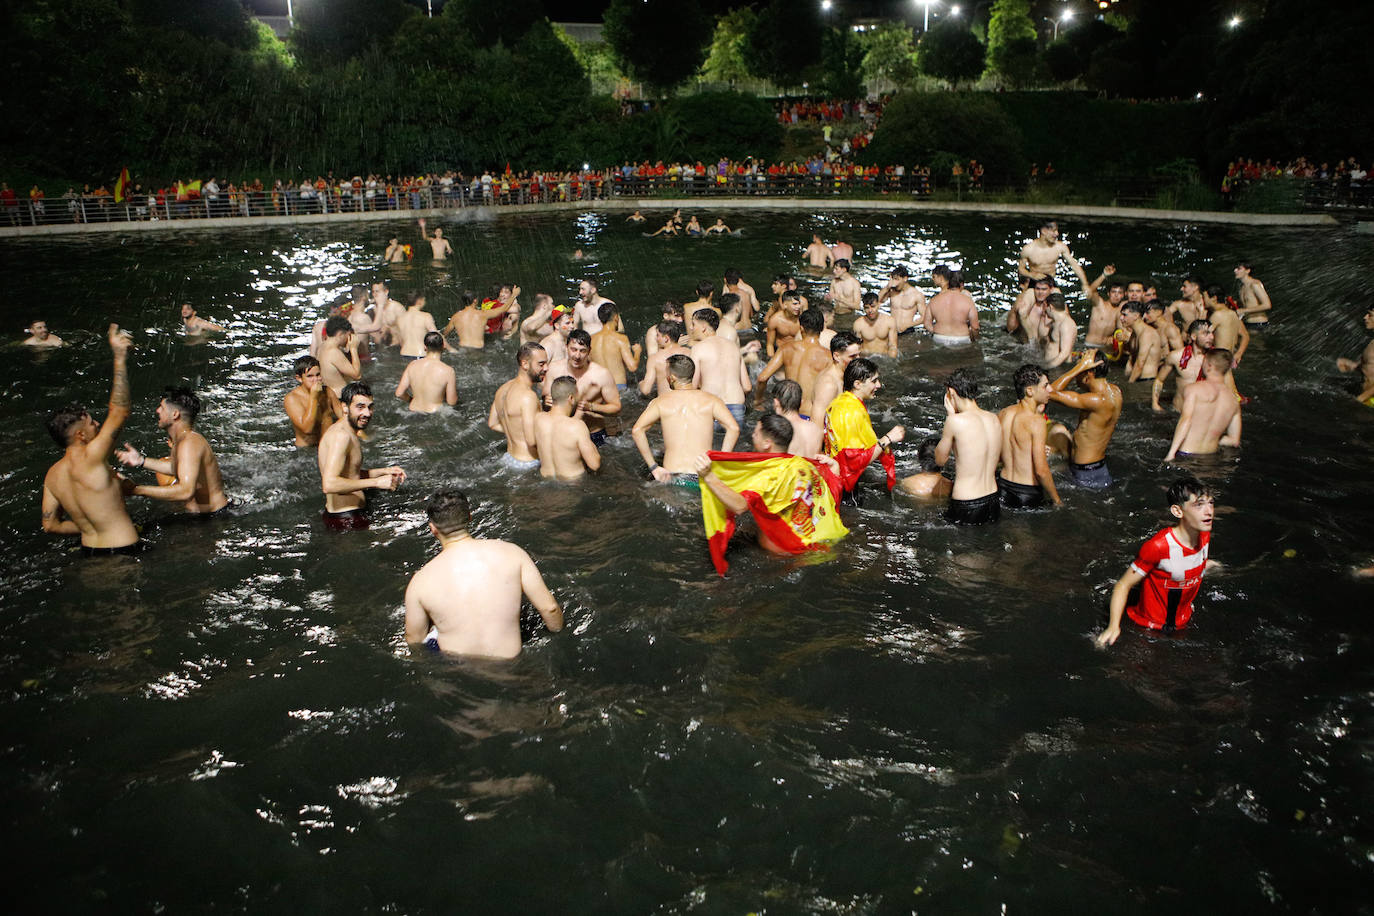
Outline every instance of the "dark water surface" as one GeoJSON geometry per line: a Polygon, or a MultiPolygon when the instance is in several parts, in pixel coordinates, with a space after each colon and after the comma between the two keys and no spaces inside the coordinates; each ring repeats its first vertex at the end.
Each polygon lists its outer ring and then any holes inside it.
{"type": "MultiPolygon", "coordinates": [[[[735,265],[766,296],[770,274],[795,269],[810,232],[846,233],[860,251],[855,270],[870,289],[898,262],[926,279],[935,262],[963,264],[987,324],[1000,324],[1027,224],[962,217],[754,212],[725,217],[744,238],[645,240],[616,214],[527,217],[447,225],[459,257],[453,265],[379,266],[386,237],[411,225],[251,229],[3,243],[10,338],[37,316],[76,345],[52,354],[5,350],[0,507],[6,558],[0,631],[5,733],[0,769],[15,911],[244,912],[874,913],[1372,911],[1373,589],[1347,572],[1374,556],[1374,411],[1354,406],[1331,358],[1358,352],[1374,260],[1369,241],[1344,232],[1070,221],[1064,228],[1080,258],[1154,276],[1168,294],[1190,269],[1227,284],[1236,258],[1251,257],[1277,304],[1274,329],[1257,338],[1238,376],[1248,395],[1243,450],[1197,469],[1221,488],[1213,554],[1229,568],[1206,579],[1194,625],[1178,638],[1153,638],[1130,626],[1110,653],[1092,649],[1111,584],[1166,516],[1161,495],[1175,472],[1159,469],[1174,422],[1148,410],[1148,385],[1130,391],[1111,460],[1120,486],[1103,494],[1061,484],[1065,509],[1012,516],[988,530],[955,530],[931,507],[871,490],[841,547],[821,562],[787,563],[737,539],[728,579],[712,574],[694,494],[647,484],[628,433],[606,447],[604,473],[576,489],[497,469],[502,445],[484,424],[493,389],[514,372],[512,344],[456,355],[462,404],[443,416],[412,418],[390,393],[403,366],[388,352],[368,372],[379,403],[366,463],[402,463],[411,479],[402,492],[373,496],[374,528],[341,536],[323,531],[314,455],[297,454],[280,405],[312,322],[348,284],[390,275],[395,296],[422,285],[441,324],[462,289],[504,279],[570,299],[581,276],[597,276],[640,336],[662,302],[735,265]],[[146,450],[160,446],[152,412],[164,384],[193,383],[206,402],[198,425],[217,450],[238,514],[206,525],[175,521],[165,505],[131,504],[154,549],[140,560],[85,560],[38,529],[41,476],[57,455],[41,424],[48,410],[75,397],[103,412],[111,371],[102,328],[111,319],[134,330],[134,415],[123,437],[146,450]],[[434,551],[420,503],[439,484],[459,484],[477,499],[477,532],[512,539],[532,552],[569,616],[562,635],[535,628],[521,659],[500,666],[409,655],[401,639],[403,586],[434,551]],[[182,300],[230,331],[193,346],[172,329],[182,300]]],[[[913,441],[940,427],[940,378],[977,358],[904,337],[901,362],[886,361],[874,425],[905,422],[913,441]]],[[[990,409],[1010,403],[1010,372],[1028,356],[996,332],[983,344],[990,409]]]]}

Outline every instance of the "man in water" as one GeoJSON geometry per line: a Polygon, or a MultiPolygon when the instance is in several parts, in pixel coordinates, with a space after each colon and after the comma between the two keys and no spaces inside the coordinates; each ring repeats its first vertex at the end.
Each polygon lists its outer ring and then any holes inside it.
{"type": "Polygon", "coordinates": [[[539,341],[548,355],[550,362],[565,360],[567,355],[567,340],[572,331],[576,330],[574,314],[570,308],[565,311],[560,312],[556,310],[550,333],[539,341]]]}
{"type": "Polygon", "coordinates": [[[577,381],[579,396],[578,409],[589,429],[592,440],[598,447],[604,444],[610,428],[608,418],[617,416],[623,410],[619,391],[609,370],[591,360],[590,353],[591,337],[584,329],[576,329],[568,335],[566,359],[549,363],[543,384],[543,395],[549,395],[553,378],[571,376],[577,381]]]}
{"type": "Polygon", "coordinates": [[[862,294],[863,314],[857,317],[853,324],[853,333],[860,339],[862,348],[866,354],[884,354],[891,357],[899,356],[897,341],[898,332],[894,316],[881,314],[878,294],[867,292],[862,294]]]}
{"type": "Polygon", "coordinates": [[[167,433],[171,449],[167,459],[149,459],[127,443],[115,452],[115,457],[126,467],[148,469],[172,482],[165,484],[135,486],[132,490],[133,495],[181,503],[188,514],[208,517],[227,507],[219,464],[207,440],[192,427],[200,409],[200,400],[188,387],[169,387],[156,410],[157,427],[167,433]]]}
{"type": "Polygon", "coordinates": [[[854,249],[848,242],[838,239],[837,242],[831,246],[832,263],[836,263],[842,259],[852,262],[854,258],[854,249]]]}
{"type": "Polygon", "coordinates": [[[765,352],[770,359],[775,356],[778,348],[784,340],[800,338],[801,330],[799,318],[803,311],[800,296],[794,291],[785,291],[781,298],[781,307],[768,319],[766,327],[765,352]]]}
{"type": "MultiPolygon", "coordinates": [[[[759,303],[754,288],[743,280],[741,272],[737,268],[731,267],[725,270],[723,280],[723,294],[734,294],[740,297],[741,311],[740,322],[741,326],[752,327],[754,316],[759,310],[759,303]]],[[[711,227],[708,232],[715,231],[715,227],[711,227]]]]}
{"type": "Polygon", "coordinates": [[[369,489],[396,490],[407,476],[400,466],[369,469],[362,468],[361,440],[359,435],[369,427],[373,412],[373,400],[370,387],[364,382],[350,382],[343,390],[340,400],[345,409],[345,416],[330,426],[321,437],[318,449],[318,464],[325,501],[322,518],[326,526],[333,530],[352,530],[369,528],[370,522],[365,512],[366,500],[365,491],[369,489]]]}
{"type": "Polygon", "coordinates": [[[1155,329],[1160,336],[1161,346],[1161,363],[1164,356],[1184,346],[1183,336],[1178,326],[1171,316],[1166,314],[1166,308],[1159,299],[1148,299],[1143,306],[1143,317],[1147,325],[1155,329]]]}
{"type": "Polygon", "coordinates": [[[980,408],[977,403],[980,385],[968,369],[958,369],[946,380],[944,398],[946,418],[935,456],[936,465],[945,466],[953,450],[957,457],[954,483],[946,519],[959,525],[978,525],[995,522],[1000,518],[999,492],[996,474],[1002,443],[1002,426],[997,415],[980,408]]]}
{"type": "Polygon", "coordinates": [[[1213,494],[1201,481],[1190,477],[1177,480],[1168,491],[1169,511],[1178,522],[1170,528],[1163,529],[1141,546],[1134,561],[1114,586],[1110,600],[1108,626],[1096,637],[1096,645],[1101,648],[1113,645],[1119,637],[1123,613],[1140,626],[1170,633],[1182,628],[1189,622],[1205,570],[1214,563],[1208,559],[1209,545],[1215,510],[1213,494]]]}
{"type": "Polygon", "coordinates": [[[1219,446],[1239,447],[1242,427],[1240,403],[1224,381],[1232,363],[1232,353],[1224,349],[1211,349],[1203,358],[1203,371],[1187,390],[1171,444],[1164,461],[1172,461],[1179,456],[1186,457],[1215,453],[1219,446]]]}
{"type": "Polygon", "coordinates": [[[813,234],[812,240],[805,252],[808,264],[813,268],[822,269],[830,268],[834,260],[830,247],[823,242],[819,234],[813,234]]]}
{"type": "Polygon", "coordinates": [[[522,321],[520,325],[520,343],[540,343],[553,332],[553,322],[556,318],[554,302],[551,296],[545,293],[537,293],[534,298],[534,308],[530,316],[522,321]]]}
{"type": "Polygon", "coordinates": [[[772,402],[773,410],[776,414],[785,418],[792,425],[793,435],[787,449],[793,455],[812,456],[822,452],[824,431],[822,426],[800,413],[803,402],[803,389],[799,383],[790,379],[783,379],[774,382],[772,386],[772,402]]]}
{"type": "Polygon", "coordinates": [[[1037,238],[1029,242],[1022,248],[1017,266],[1019,274],[1035,280],[1052,276],[1060,258],[1065,259],[1076,273],[1082,270],[1078,262],[1071,253],[1066,243],[1059,239],[1059,231],[1056,221],[1046,220],[1040,225],[1037,238]]]}
{"type": "Polygon", "coordinates": [[[446,337],[451,333],[456,333],[461,347],[472,349],[481,349],[485,347],[487,321],[504,315],[510,307],[510,303],[500,303],[489,309],[480,308],[477,296],[468,290],[459,296],[464,306],[453,314],[442,333],[446,337]]]}
{"type": "Polygon", "coordinates": [[[550,389],[550,410],[535,415],[534,432],[542,477],[554,477],[563,482],[578,482],[589,469],[595,471],[601,468],[600,454],[592,440],[586,424],[578,411],[577,382],[570,375],[553,379],[550,389]]]}
{"type": "Polygon", "coordinates": [[[354,284],[351,288],[351,302],[341,305],[340,314],[347,318],[352,326],[358,343],[358,351],[361,362],[367,363],[372,361],[370,342],[381,338],[384,331],[384,327],[379,317],[368,311],[368,288],[360,284],[354,284]]]}
{"type": "Polygon", "coordinates": [[[1054,291],[1054,281],[1048,277],[1032,281],[1026,276],[1021,279],[1027,286],[1018,296],[1008,313],[1007,324],[1008,332],[1044,351],[1045,337],[1049,327],[1048,316],[1049,308],[1047,302],[1048,298],[1054,291]]]}
{"type": "Polygon", "coordinates": [[[870,360],[861,356],[850,361],[844,371],[843,390],[830,404],[825,415],[824,428],[825,452],[838,462],[841,487],[844,494],[852,494],[863,472],[873,460],[880,459],[885,471],[889,490],[895,485],[895,462],[891,450],[892,443],[903,441],[905,430],[901,425],[895,426],[880,438],[874,432],[867,404],[882,387],[877,366],[870,360]]]}
{"type": "Polygon", "coordinates": [[[827,297],[834,304],[836,314],[846,314],[859,311],[861,307],[862,288],[858,280],[850,272],[850,261],[846,259],[839,259],[834,262],[833,275],[827,297]]]}
{"type": "Polygon", "coordinates": [[[685,304],[684,309],[685,314],[692,315],[698,310],[704,308],[713,310],[719,315],[721,311],[714,301],[715,289],[714,284],[708,280],[702,280],[696,286],[697,299],[685,304]]]}
{"type": "Polygon", "coordinates": [[[977,309],[973,299],[964,289],[962,272],[950,269],[944,265],[938,265],[932,272],[943,288],[930,302],[925,314],[923,325],[927,331],[931,332],[935,343],[946,346],[962,346],[978,340],[979,326],[977,309]]]}
{"type": "Polygon", "coordinates": [[[1170,374],[1176,370],[1178,375],[1172,409],[1180,410],[1189,385],[1195,382],[1202,368],[1202,355],[1214,345],[1214,335],[1210,323],[1204,320],[1195,320],[1188,326],[1188,343],[1181,348],[1169,353],[1159,371],[1152,387],[1152,409],[1156,412],[1163,412],[1160,401],[1164,383],[1170,374]]]}
{"type": "Polygon", "coordinates": [[[320,363],[316,358],[307,355],[297,358],[292,369],[298,385],[284,397],[284,408],[293,427],[296,447],[313,447],[317,445],[322,434],[333,422],[344,417],[345,412],[339,400],[329,388],[323,384],[320,363]]]}
{"type": "Polygon", "coordinates": [[[949,497],[954,483],[942,473],[935,457],[939,439],[931,436],[918,446],[916,454],[919,473],[900,479],[897,483],[897,488],[909,495],[929,499],[944,499],[949,497]]]}
{"type": "Polygon", "coordinates": [[[638,371],[641,348],[639,344],[631,345],[627,336],[618,330],[621,325],[615,303],[607,302],[600,306],[598,314],[602,328],[591,336],[591,360],[597,364],[604,366],[610,371],[619,392],[624,393],[627,389],[629,374],[638,371]]]}
{"type": "Polygon", "coordinates": [[[132,342],[130,335],[111,323],[107,336],[113,355],[113,380],[105,423],[96,423],[85,409],[74,405],[52,413],[47,422],[48,431],[65,454],[49,468],[43,483],[41,505],[41,528],[49,534],[79,535],[84,556],[137,553],[140,548],[139,534],[128,515],[120,480],[108,464],[119,432],[131,412],[131,398],[127,370],[127,354],[132,342]]]}
{"type": "MultiPolygon", "coordinates": [[[[685,337],[685,313],[682,305],[674,300],[665,300],[662,309],[662,316],[661,321],[675,321],[683,325],[685,337]]],[[[658,343],[658,331],[659,325],[655,324],[646,330],[643,353],[646,359],[653,357],[657,353],[658,343]]]]}
{"type": "Polygon", "coordinates": [[[601,330],[602,324],[599,314],[600,306],[612,301],[600,295],[598,281],[594,279],[584,279],[579,285],[579,300],[574,304],[576,322],[590,335],[596,333],[601,330]]]}
{"type": "Polygon", "coordinates": [[[469,531],[471,512],[466,496],[455,488],[437,491],[425,504],[431,532],[441,545],[441,552],[413,576],[405,593],[405,639],[414,647],[424,644],[433,626],[439,650],[465,656],[509,659],[521,652],[520,616],[522,595],[529,600],[551,632],[561,631],[564,625],[563,612],[528,554],[520,547],[501,540],[475,538],[469,531]]]}
{"type": "Polygon", "coordinates": [[[678,342],[687,335],[686,328],[680,320],[665,320],[653,328],[657,341],[655,354],[646,361],[644,376],[639,385],[640,393],[646,397],[652,396],[655,391],[668,391],[667,360],[674,355],[681,354],[690,356],[690,350],[678,342]]]}
{"type": "Polygon", "coordinates": [[[1052,450],[1069,458],[1071,478],[1080,486],[1097,489],[1110,487],[1113,482],[1106,461],[1106,451],[1119,419],[1122,407],[1121,390],[1106,379],[1109,364],[1098,350],[1088,350],[1074,367],[1051,383],[1050,400],[1080,411],[1080,421],[1071,435],[1063,424],[1056,423],[1049,432],[1049,443],[1052,450]],[[1064,390],[1075,378],[1082,390],[1076,392],[1064,390]]]}
{"type": "Polygon", "coordinates": [[[1127,362],[1128,381],[1132,383],[1143,380],[1152,381],[1156,376],[1165,351],[1159,332],[1145,321],[1140,303],[1127,301],[1120,308],[1121,322],[1131,335],[1125,349],[1127,362]]]}
{"type": "Polygon", "coordinates": [[[1122,303],[1125,298],[1125,285],[1116,279],[1108,283],[1106,299],[1098,293],[1098,288],[1103,281],[1115,274],[1115,265],[1108,264],[1104,268],[1098,278],[1091,283],[1087,282],[1085,272],[1079,275],[1087,297],[1092,306],[1087,330],[1085,334],[1085,345],[1089,347],[1110,347],[1115,333],[1120,322],[1119,314],[1122,303]]]}
{"type": "Polygon", "coordinates": [[[402,374],[395,392],[396,397],[409,401],[409,408],[412,412],[435,413],[444,403],[451,407],[458,406],[455,370],[443,361],[444,339],[437,331],[431,330],[422,337],[426,353],[422,358],[409,362],[402,374]]]}
{"type": "Polygon", "coordinates": [[[423,217],[418,220],[419,227],[422,235],[431,248],[433,260],[445,260],[454,252],[448,239],[444,238],[442,229],[437,227],[433,231],[433,236],[426,235],[426,221],[423,217]]]}
{"type": "Polygon", "coordinates": [[[339,314],[326,320],[324,331],[325,339],[320,347],[318,356],[324,383],[335,395],[341,398],[342,389],[348,382],[361,380],[361,362],[358,351],[359,342],[348,319],[339,314]]]}
{"type": "Polygon", "coordinates": [[[1045,409],[1050,397],[1049,379],[1039,367],[1028,364],[1017,369],[1013,375],[1013,389],[1021,396],[1018,401],[998,413],[1001,430],[1000,454],[1002,469],[996,480],[1003,504],[1009,508],[1039,508],[1047,495],[1056,507],[1062,504],[1047,459],[1047,429],[1045,409]]]}
{"type": "Polygon", "coordinates": [[[1070,314],[1064,297],[1061,293],[1053,292],[1046,298],[1048,309],[1046,316],[1047,330],[1043,337],[1045,368],[1056,368],[1068,360],[1073,352],[1077,336],[1077,326],[1070,314]]]}
{"type": "MultiPolygon", "coordinates": [[[[393,323],[394,331],[403,357],[410,360],[420,360],[427,350],[427,341],[429,334],[438,331],[432,315],[425,310],[426,298],[422,293],[412,292],[407,297],[407,306],[393,323]]],[[[442,349],[444,335],[439,335],[442,349]]]]}
{"type": "Polygon", "coordinates": [[[808,309],[800,315],[801,338],[784,340],[773,357],[761,370],[754,386],[754,408],[759,411],[763,407],[765,388],[770,379],[781,369],[785,371],[785,377],[798,383],[802,391],[801,409],[810,415],[813,409],[813,395],[817,377],[834,364],[829,350],[819,344],[819,335],[824,326],[824,320],[819,309],[808,309]]]}
{"type": "Polygon", "coordinates": [[[691,357],[679,354],[668,358],[666,366],[668,388],[651,401],[633,427],[633,439],[654,480],[664,483],[696,482],[695,462],[698,455],[711,449],[716,423],[724,429],[721,451],[732,451],[738,437],[740,426],[723,401],[715,395],[698,389],[695,384],[696,366],[691,357]],[[648,430],[656,424],[660,424],[664,448],[662,465],[655,459],[648,437],[648,430]]]}
{"type": "Polygon", "coordinates": [[[850,362],[863,354],[858,339],[848,332],[842,331],[833,335],[828,347],[831,357],[831,364],[817,376],[812,393],[812,410],[810,416],[824,419],[830,405],[842,391],[844,374],[850,362]]]}
{"type": "Polygon", "coordinates": [[[383,334],[393,345],[402,345],[397,325],[401,317],[406,312],[406,306],[390,297],[388,282],[382,280],[371,283],[371,300],[376,320],[383,326],[383,334]]]}
{"type": "Polygon", "coordinates": [[[1272,303],[1263,283],[1251,274],[1252,266],[1249,261],[1242,261],[1234,270],[1234,274],[1239,283],[1240,315],[1245,323],[1253,329],[1262,329],[1269,323],[1272,303]]]}
{"type": "Polygon", "coordinates": [[[925,297],[919,288],[910,283],[908,269],[900,264],[891,271],[889,281],[879,294],[879,303],[890,300],[891,315],[896,325],[897,334],[901,335],[913,331],[926,306],[925,297]]]}
{"type": "Polygon", "coordinates": [[[181,324],[186,335],[201,335],[214,332],[224,332],[225,328],[198,316],[195,309],[188,303],[183,303],[180,309],[181,324]]]}
{"type": "Polygon", "coordinates": [[[33,322],[27,330],[30,336],[22,342],[22,345],[39,348],[62,347],[65,341],[50,332],[45,321],[40,319],[33,322]]]}
{"type": "Polygon", "coordinates": [[[692,357],[696,367],[696,386],[722,399],[739,426],[743,424],[745,412],[745,392],[750,387],[748,373],[737,345],[718,336],[716,332],[720,322],[720,316],[712,309],[702,308],[692,314],[692,357]]]}
{"type": "Polygon", "coordinates": [[[1198,320],[1206,320],[1208,312],[1202,293],[1202,281],[1197,275],[1187,275],[1179,286],[1183,297],[1173,302],[1169,307],[1169,312],[1179,315],[1185,327],[1198,320]]]}
{"type": "Polygon", "coordinates": [[[517,373],[496,391],[488,418],[488,427],[505,435],[507,447],[501,458],[503,466],[517,470],[528,470],[539,466],[535,433],[535,419],[540,411],[540,399],[535,389],[545,381],[549,363],[547,353],[541,345],[527,342],[521,346],[517,354],[517,373]]]}
{"type": "MultiPolygon", "coordinates": [[[[1374,407],[1374,339],[1371,339],[1364,348],[1359,359],[1337,358],[1336,364],[1339,371],[1346,373],[1360,371],[1363,378],[1362,390],[1356,396],[1356,400],[1370,407],[1374,407]]],[[[1362,318],[1366,329],[1374,332],[1374,307],[1369,307],[1362,318]]]]}
{"type": "Polygon", "coordinates": [[[1237,312],[1232,310],[1223,298],[1225,294],[1220,286],[1212,285],[1205,290],[1203,295],[1207,310],[1207,320],[1212,326],[1214,334],[1214,348],[1232,351],[1235,367],[1239,365],[1250,342],[1250,334],[1237,312]]]}
{"type": "Polygon", "coordinates": [[[391,237],[389,241],[384,253],[384,260],[388,263],[398,263],[406,260],[406,250],[397,237],[391,237]]]}

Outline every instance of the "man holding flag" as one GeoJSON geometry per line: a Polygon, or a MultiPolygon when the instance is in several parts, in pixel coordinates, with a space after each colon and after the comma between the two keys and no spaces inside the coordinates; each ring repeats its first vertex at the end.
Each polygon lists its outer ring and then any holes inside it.
{"type": "Polygon", "coordinates": [[[889,446],[904,439],[904,426],[896,425],[882,439],[876,436],[866,404],[882,387],[877,366],[872,360],[861,357],[852,360],[844,369],[842,393],[831,402],[825,417],[824,445],[827,453],[838,463],[840,479],[845,496],[853,492],[863,472],[875,458],[879,458],[886,473],[887,486],[889,490],[895,485],[895,460],[889,446]]]}

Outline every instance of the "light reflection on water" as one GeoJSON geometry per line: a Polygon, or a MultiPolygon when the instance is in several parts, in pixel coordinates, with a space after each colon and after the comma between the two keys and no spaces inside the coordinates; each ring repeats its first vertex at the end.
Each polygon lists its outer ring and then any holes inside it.
{"type": "MultiPolygon", "coordinates": [[[[738,543],[726,581],[711,574],[693,494],[647,485],[627,435],[605,449],[606,471],[575,489],[499,469],[500,444],[484,423],[492,391],[514,371],[511,345],[449,356],[459,373],[461,407],[440,417],[414,418],[390,395],[402,366],[387,354],[368,370],[379,404],[367,463],[402,463],[413,485],[375,498],[373,530],[340,537],[322,529],[316,465],[292,447],[279,406],[313,321],[352,284],[389,276],[394,297],[423,288],[440,323],[464,290],[507,279],[570,301],[582,276],[598,277],[638,337],[662,302],[735,265],[761,291],[775,272],[793,272],[813,299],[825,286],[798,263],[810,231],[850,238],[867,289],[904,263],[924,286],[935,263],[962,265],[991,327],[1014,293],[1014,260],[1034,221],[752,212],[723,215],[742,238],[647,240],[613,212],[447,224],[457,261],[379,266],[385,239],[415,226],[357,226],[11,244],[0,250],[20,303],[72,302],[54,326],[74,347],[7,360],[0,519],[9,553],[0,656],[11,687],[4,766],[12,832],[26,841],[14,864],[41,881],[61,876],[74,899],[201,909],[207,900],[259,910],[359,900],[359,908],[446,912],[466,908],[603,911],[979,911],[996,907],[1153,910],[1185,893],[1198,909],[1254,902],[1341,901],[1369,878],[1370,646],[1366,590],[1342,572],[1374,551],[1368,463],[1374,420],[1339,404],[1329,357],[1363,339],[1350,300],[1372,257],[1343,234],[1063,222],[1077,255],[1131,277],[1149,272],[1169,294],[1189,269],[1222,278],[1237,257],[1254,257],[1280,309],[1276,328],[1257,337],[1241,379],[1252,396],[1243,457],[1199,468],[1223,489],[1216,550],[1232,571],[1209,579],[1194,629],[1174,640],[1129,633],[1109,656],[1087,647],[1112,583],[1139,541],[1163,523],[1156,478],[1171,429],[1130,390],[1112,461],[1121,486],[1107,495],[1063,488],[1067,508],[1008,517],[993,531],[958,532],[930,505],[873,491],[835,554],[787,564],[738,543]],[[157,445],[151,413],[163,384],[192,381],[207,402],[200,422],[241,505],[226,522],[151,524],[142,561],[84,560],[37,531],[36,489],[53,454],[40,425],[47,409],[74,397],[101,405],[109,391],[103,321],[140,328],[129,441],[157,445]],[[553,637],[528,623],[527,653],[508,666],[408,655],[400,640],[403,583],[433,552],[419,500],[445,482],[477,497],[476,533],[525,544],[566,607],[569,631],[553,637]],[[192,347],[170,329],[180,301],[230,329],[192,347]],[[420,847],[441,867],[422,888],[400,850],[420,847]],[[520,854],[540,855],[545,882],[509,867],[520,854]]],[[[886,362],[877,423],[905,422],[913,442],[940,429],[939,380],[979,358],[905,338],[902,364],[886,362]]],[[[1023,350],[993,332],[982,346],[991,405],[1001,406],[1023,350]]],[[[141,523],[166,514],[135,503],[141,523]]]]}

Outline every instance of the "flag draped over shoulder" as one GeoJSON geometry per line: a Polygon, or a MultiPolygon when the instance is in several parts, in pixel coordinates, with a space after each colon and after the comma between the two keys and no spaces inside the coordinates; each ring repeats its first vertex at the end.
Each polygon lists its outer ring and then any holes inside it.
{"type": "MultiPolygon", "coordinates": [[[[762,535],[782,550],[794,554],[823,548],[849,534],[835,506],[840,484],[828,468],[805,457],[774,453],[710,452],[711,470],[723,483],[743,496],[762,535]]],[[[719,575],[724,576],[729,567],[724,554],[735,529],[735,517],[715,495],[707,484],[701,483],[703,521],[713,563],[719,575]]]]}
{"type": "MultiPolygon", "coordinates": [[[[835,458],[841,469],[840,479],[845,492],[852,491],[871,460],[872,450],[878,441],[867,409],[863,402],[849,390],[837,396],[828,409],[825,420],[824,446],[828,454],[835,458]]],[[[886,473],[887,487],[891,490],[896,483],[895,460],[890,450],[883,450],[880,459],[886,473]]]]}
{"type": "Polygon", "coordinates": [[[129,184],[130,176],[127,167],[123,167],[115,185],[113,197],[116,203],[123,202],[126,196],[126,190],[129,184]]]}

